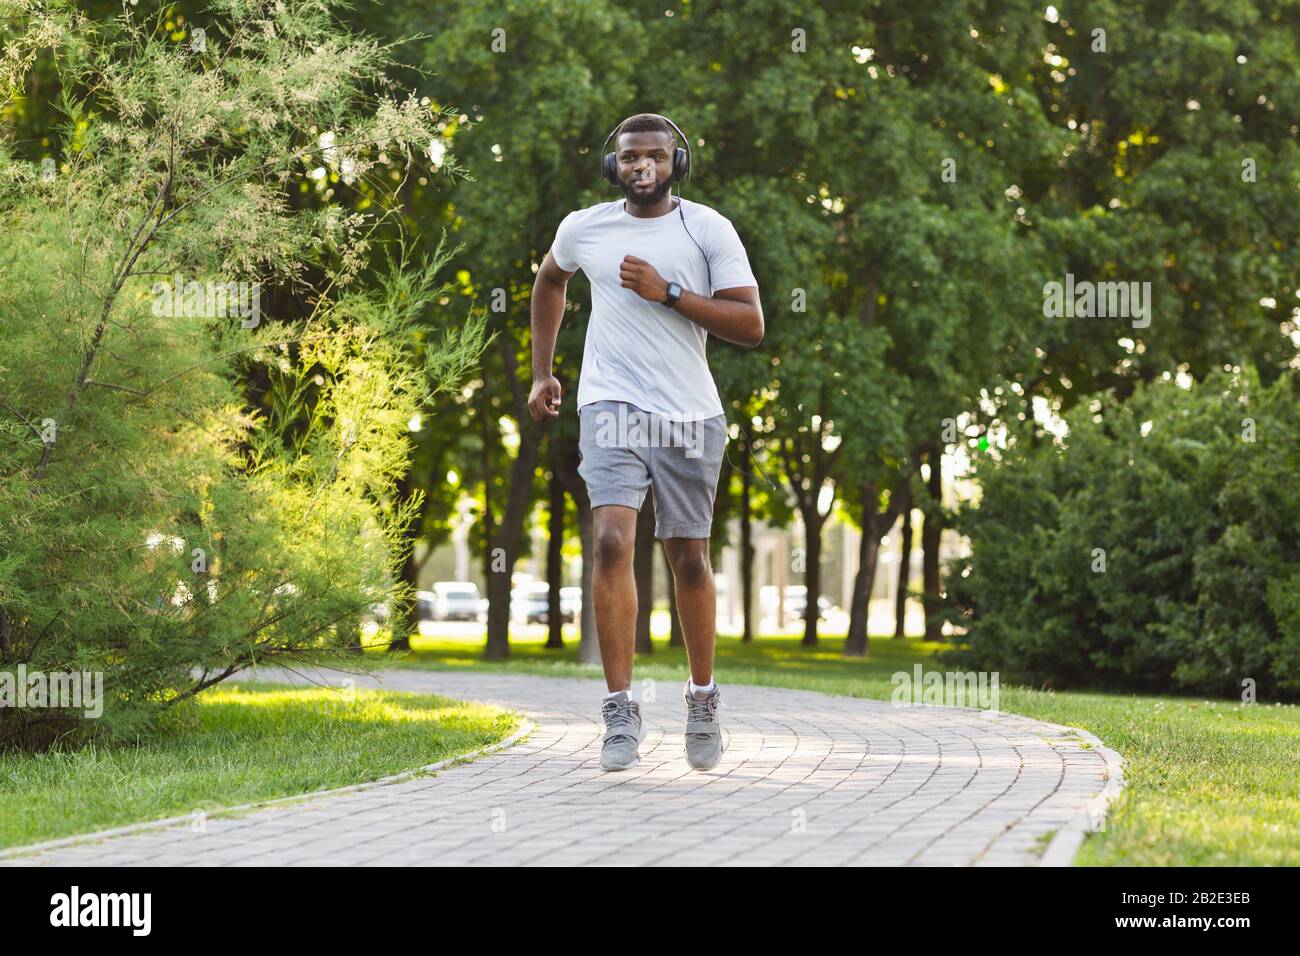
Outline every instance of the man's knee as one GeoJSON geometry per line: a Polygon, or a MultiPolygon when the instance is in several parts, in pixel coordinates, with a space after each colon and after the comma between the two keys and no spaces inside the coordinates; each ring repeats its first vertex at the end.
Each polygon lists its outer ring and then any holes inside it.
{"type": "Polygon", "coordinates": [[[609,523],[595,529],[594,542],[597,565],[603,569],[619,569],[630,561],[634,540],[634,528],[631,532],[617,524],[609,523]]]}
{"type": "Polygon", "coordinates": [[[712,583],[712,569],[706,544],[678,549],[670,560],[675,580],[681,586],[688,588],[704,587],[712,583]]]}

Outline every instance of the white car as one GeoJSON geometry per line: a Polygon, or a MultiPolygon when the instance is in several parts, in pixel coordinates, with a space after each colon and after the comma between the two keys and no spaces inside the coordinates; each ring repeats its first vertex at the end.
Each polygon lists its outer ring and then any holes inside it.
{"type": "MultiPolygon", "coordinates": [[[[803,585],[790,585],[785,588],[785,612],[791,620],[804,620],[807,604],[807,588],[803,585]]],[[[760,589],[760,603],[764,616],[774,616],[777,609],[778,589],[771,584],[760,589]]],[[[818,619],[825,619],[834,607],[825,595],[818,597],[818,619]]]]}
{"type": "Polygon", "coordinates": [[[562,617],[566,623],[574,623],[581,614],[582,594],[581,587],[574,586],[560,588],[560,602],[562,617]]]}
{"type": "Polygon", "coordinates": [[[517,622],[524,624],[547,622],[549,606],[549,585],[545,582],[533,582],[516,587],[511,593],[511,618],[517,622]]]}
{"type": "Polygon", "coordinates": [[[420,594],[431,595],[431,619],[441,621],[478,621],[481,612],[482,601],[477,585],[472,582],[436,582],[433,592],[420,592],[420,594]]]}

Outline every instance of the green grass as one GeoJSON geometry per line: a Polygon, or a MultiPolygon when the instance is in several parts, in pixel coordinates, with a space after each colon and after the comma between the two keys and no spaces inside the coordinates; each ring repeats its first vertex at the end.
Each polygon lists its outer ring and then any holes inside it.
{"type": "Polygon", "coordinates": [[[259,682],[251,686],[223,685],[200,694],[197,704],[175,718],[157,739],[137,746],[95,747],[33,755],[0,755],[0,847],[11,847],[137,822],[204,811],[369,781],[469,752],[508,737],[519,725],[518,714],[434,695],[363,689],[296,688],[259,682]]]}
{"type": "Polygon", "coordinates": [[[1084,693],[1046,693],[1017,689],[1002,695],[1002,709],[1087,729],[1125,758],[1125,790],[1106,822],[1105,831],[1087,839],[1076,862],[1091,865],[1186,866],[1299,865],[1300,854],[1300,708],[1293,705],[1252,704],[1171,697],[1141,697],[1084,693]]]}
{"type": "MultiPolygon", "coordinates": [[[[999,705],[1001,710],[1088,730],[1125,758],[1125,789],[1107,819],[1105,831],[1088,837],[1076,862],[1085,865],[1300,865],[1300,706],[1263,703],[1244,705],[1235,701],[1208,701],[1198,698],[1039,690],[1003,685],[999,705]]],[[[875,699],[890,699],[892,674],[921,662],[928,669],[946,669],[931,657],[945,644],[873,638],[868,659],[843,658],[843,636],[824,637],[818,649],[802,649],[798,637],[766,637],[746,645],[733,636],[719,636],[715,673],[720,681],[786,687],[875,699]]],[[[600,676],[600,670],[576,662],[576,630],[566,626],[566,649],[548,652],[536,628],[512,639],[512,660],[500,663],[482,661],[482,640],[413,638],[411,653],[393,656],[392,667],[441,669],[485,669],[559,676],[600,676]]],[[[685,681],[687,674],[685,651],[656,640],[654,655],[637,657],[634,679],[685,681]]]]}

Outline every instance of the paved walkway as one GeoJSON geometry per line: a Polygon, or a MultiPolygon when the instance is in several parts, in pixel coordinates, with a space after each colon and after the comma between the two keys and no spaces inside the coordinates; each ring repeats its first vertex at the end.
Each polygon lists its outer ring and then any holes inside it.
{"type": "MultiPolygon", "coordinates": [[[[683,757],[684,705],[679,682],[637,686],[647,729],[638,768],[607,774],[598,770],[603,684],[593,680],[484,673],[388,671],[379,686],[493,702],[526,713],[537,723],[530,735],[513,746],[436,773],[206,821],[204,833],[188,823],[0,858],[7,865],[310,865],[719,864],[1028,865],[1068,862],[1086,830],[1100,824],[1100,809],[1119,788],[1119,757],[1090,735],[1019,716],[937,707],[916,707],[776,688],[723,685],[726,754],[714,772],[691,771],[683,757]]],[[[315,681],[336,684],[349,675],[317,671],[315,681]]],[[[355,678],[357,686],[375,686],[373,679],[355,678]]]]}

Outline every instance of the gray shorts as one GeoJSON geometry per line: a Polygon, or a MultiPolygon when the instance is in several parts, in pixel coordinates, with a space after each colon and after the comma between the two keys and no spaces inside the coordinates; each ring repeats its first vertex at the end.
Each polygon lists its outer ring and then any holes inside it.
{"type": "Polygon", "coordinates": [[[710,538],[713,508],[724,451],[728,440],[725,414],[695,422],[674,422],[621,401],[602,400],[590,403],[580,408],[579,473],[587,485],[591,506],[620,505],[640,511],[648,488],[654,488],[655,538],[710,538]]]}

